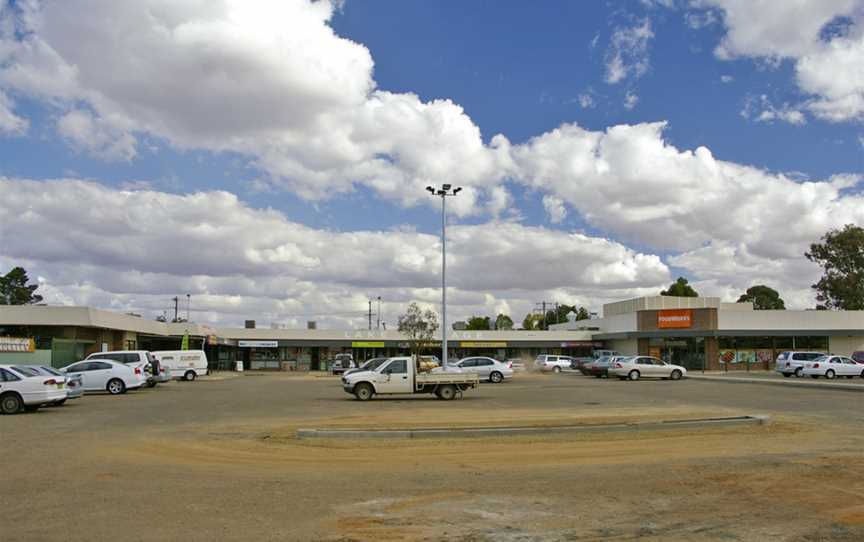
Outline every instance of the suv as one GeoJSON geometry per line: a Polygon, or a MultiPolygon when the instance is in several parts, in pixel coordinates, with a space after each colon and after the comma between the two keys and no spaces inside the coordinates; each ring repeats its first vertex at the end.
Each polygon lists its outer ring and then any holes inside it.
{"type": "Polygon", "coordinates": [[[559,374],[563,369],[571,369],[572,365],[576,360],[572,357],[560,355],[550,355],[538,355],[535,359],[534,365],[535,369],[542,371],[551,371],[559,374]]]}
{"type": "Polygon", "coordinates": [[[353,355],[349,353],[341,353],[335,355],[333,360],[330,365],[331,373],[334,375],[340,375],[349,370],[357,368],[353,359],[353,355]]]}
{"type": "Polygon", "coordinates": [[[137,367],[141,368],[147,378],[146,382],[148,387],[154,387],[157,383],[169,381],[170,377],[161,369],[159,361],[148,351],[111,351],[107,352],[95,352],[86,357],[87,360],[93,359],[110,360],[125,364],[131,367],[137,367]]]}
{"type": "Polygon", "coordinates": [[[805,362],[813,360],[826,354],[821,352],[799,351],[786,351],[779,354],[776,360],[775,371],[781,373],[784,377],[788,377],[794,374],[797,378],[803,376],[803,370],[805,362]]]}

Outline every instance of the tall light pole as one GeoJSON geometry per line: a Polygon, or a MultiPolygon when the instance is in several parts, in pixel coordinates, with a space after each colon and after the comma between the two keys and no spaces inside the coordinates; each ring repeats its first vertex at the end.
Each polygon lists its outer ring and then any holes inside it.
{"type": "Polygon", "coordinates": [[[441,235],[442,257],[442,367],[446,369],[448,365],[447,321],[446,314],[446,198],[457,195],[462,189],[461,187],[451,188],[451,184],[443,184],[441,188],[437,189],[431,186],[427,186],[426,189],[431,195],[441,197],[442,207],[442,231],[441,235]]]}

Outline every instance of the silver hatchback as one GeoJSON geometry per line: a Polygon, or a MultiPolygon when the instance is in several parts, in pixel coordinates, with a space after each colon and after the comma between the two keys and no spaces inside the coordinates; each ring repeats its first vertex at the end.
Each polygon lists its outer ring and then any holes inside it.
{"type": "Polygon", "coordinates": [[[506,379],[512,378],[513,374],[513,370],[511,365],[500,362],[492,358],[484,357],[468,357],[460,360],[452,365],[464,372],[476,373],[481,380],[487,380],[493,383],[499,383],[506,379]]]}

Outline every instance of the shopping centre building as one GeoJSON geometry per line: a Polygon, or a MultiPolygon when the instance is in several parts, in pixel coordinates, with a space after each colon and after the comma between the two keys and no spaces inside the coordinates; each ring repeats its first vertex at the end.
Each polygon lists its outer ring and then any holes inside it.
{"type": "MultiPolygon", "coordinates": [[[[449,331],[449,356],[485,355],[503,359],[520,358],[527,361],[542,353],[583,356],[602,348],[617,350],[624,354],[652,355],[698,370],[744,370],[769,368],[780,351],[796,349],[847,354],[864,349],[864,311],[756,311],[750,303],[724,303],[718,298],[685,298],[654,296],[606,304],[601,318],[557,324],[544,331],[449,331]]],[[[320,370],[338,353],[351,352],[357,360],[407,353],[409,346],[407,339],[395,330],[349,330],[241,328],[217,328],[195,323],[163,323],[136,316],[83,307],[49,306],[0,306],[0,363],[40,363],[63,366],[98,351],[127,349],[160,350],[179,349],[184,334],[190,337],[190,348],[204,348],[213,368],[232,369],[239,360],[246,369],[320,370]]],[[[429,353],[440,353],[440,343],[431,343],[429,353]]]]}

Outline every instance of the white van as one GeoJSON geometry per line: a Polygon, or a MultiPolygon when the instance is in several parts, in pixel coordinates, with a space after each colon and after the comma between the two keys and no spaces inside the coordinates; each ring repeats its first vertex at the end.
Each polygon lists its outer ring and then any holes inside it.
{"type": "Polygon", "coordinates": [[[183,350],[179,351],[153,351],[152,353],[160,363],[169,373],[172,378],[182,379],[188,381],[193,381],[198,376],[203,376],[208,374],[208,362],[204,350],[183,350]]]}

